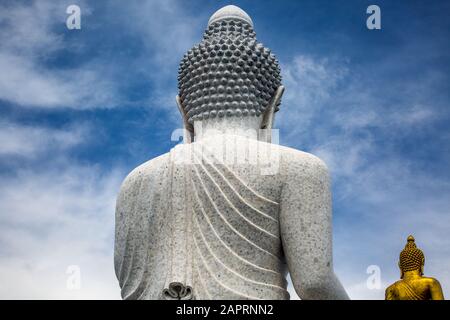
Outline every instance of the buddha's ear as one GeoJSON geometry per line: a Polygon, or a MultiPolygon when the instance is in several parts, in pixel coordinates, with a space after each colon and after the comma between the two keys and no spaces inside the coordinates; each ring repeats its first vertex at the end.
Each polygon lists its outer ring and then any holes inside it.
{"type": "Polygon", "coordinates": [[[400,262],[399,260],[398,264],[400,271],[400,279],[403,279],[404,274],[403,273],[400,263],[400,262]]]}
{"type": "Polygon", "coordinates": [[[422,259],[422,264],[421,265],[420,272],[423,277],[424,274],[424,269],[425,259],[422,259]]]}
{"type": "Polygon", "coordinates": [[[271,143],[271,131],[273,127],[274,120],[276,108],[280,103],[284,90],[284,86],[279,86],[273,95],[263,115],[262,120],[260,127],[262,130],[262,135],[261,140],[271,143]]]}
{"type": "Polygon", "coordinates": [[[184,143],[188,144],[194,141],[194,129],[193,125],[188,122],[188,117],[182,105],[181,99],[177,94],[176,98],[176,102],[183,121],[184,136],[183,141],[184,139],[184,143]]]}

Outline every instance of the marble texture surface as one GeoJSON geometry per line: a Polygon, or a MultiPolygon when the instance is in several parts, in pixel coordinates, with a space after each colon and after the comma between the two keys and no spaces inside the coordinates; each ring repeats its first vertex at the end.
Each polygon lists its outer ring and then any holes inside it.
{"type": "Polygon", "coordinates": [[[244,21],[253,27],[253,22],[249,15],[239,7],[232,5],[227,5],[214,13],[210,18],[208,22],[208,26],[212,25],[215,22],[228,19],[236,19],[244,21]]]}
{"type": "MultiPolygon", "coordinates": [[[[298,294],[303,299],[346,298],[345,292],[334,275],[332,264],[331,207],[328,172],[323,162],[315,156],[289,148],[266,143],[245,136],[224,134],[207,136],[191,144],[178,145],[171,152],[150,161],[133,170],[124,182],[117,201],[116,222],[116,269],[124,299],[161,299],[164,291],[173,283],[180,284],[180,290],[188,287],[188,293],[197,299],[287,299],[285,275],[289,271],[298,294]],[[271,166],[274,170],[269,174],[261,174],[271,166]]],[[[175,292],[173,298],[180,298],[175,292]]]]}

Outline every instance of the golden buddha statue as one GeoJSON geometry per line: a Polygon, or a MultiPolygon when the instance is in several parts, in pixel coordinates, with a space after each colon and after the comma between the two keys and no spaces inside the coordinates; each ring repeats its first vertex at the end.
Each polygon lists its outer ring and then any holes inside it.
{"type": "Polygon", "coordinates": [[[436,279],[429,277],[424,277],[423,275],[425,258],[423,252],[416,246],[414,237],[410,235],[407,239],[407,243],[400,254],[399,263],[401,274],[401,279],[387,288],[385,292],[385,300],[442,300],[444,299],[442,290],[440,284],[436,279]]]}

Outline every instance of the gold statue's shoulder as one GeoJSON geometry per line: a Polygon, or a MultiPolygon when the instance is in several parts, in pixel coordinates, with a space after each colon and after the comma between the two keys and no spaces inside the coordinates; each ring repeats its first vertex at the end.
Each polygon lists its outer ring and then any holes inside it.
{"type": "Polygon", "coordinates": [[[386,288],[386,292],[390,291],[391,292],[395,291],[398,287],[399,284],[403,282],[403,280],[399,280],[397,281],[389,286],[389,287],[386,288]]]}
{"type": "Polygon", "coordinates": [[[392,284],[388,287],[386,288],[385,292],[385,296],[386,300],[395,300],[397,295],[397,287],[398,283],[402,281],[403,280],[399,280],[392,284]]]}
{"type": "Polygon", "coordinates": [[[436,279],[432,277],[427,277],[423,276],[422,279],[422,280],[427,282],[432,285],[437,284],[439,284],[439,281],[436,279]]]}

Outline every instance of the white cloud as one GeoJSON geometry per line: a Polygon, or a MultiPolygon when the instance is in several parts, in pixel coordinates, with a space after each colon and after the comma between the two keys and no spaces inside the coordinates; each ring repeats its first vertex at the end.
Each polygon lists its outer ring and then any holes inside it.
{"type": "Polygon", "coordinates": [[[49,70],[38,64],[29,57],[27,57],[0,52],[0,69],[3,71],[0,75],[0,99],[14,103],[26,107],[40,107],[51,108],[66,107],[80,109],[86,109],[96,107],[101,107],[105,108],[109,107],[116,106],[120,98],[115,95],[114,91],[116,87],[112,79],[105,78],[100,74],[103,67],[101,65],[87,64],[78,69],[68,70],[49,70]]]}
{"type": "MultiPolygon", "coordinates": [[[[288,142],[294,140],[303,142],[306,134],[315,121],[322,121],[317,117],[327,105],[327,104],[332,97],[332,93],[341,80],[345,77],[348,72],[347,68],[344,63],[339,65],[327,59],[318,59],[310,56],[302,55],[298,55],[291,61],[287,63],[282,63],[281,68],[283,75],[283,84],[286,88],[280,112],[277,115],[277,124],[287,132],[285,137],[281,137],[288,142]]],[[[332,105],[327,106],[332,108],[332,105]]]]}
{"type": "Polygon", "coordinates": [[[80,144],[87,135],[89,130],[87,126],[81,125],[69,127],[64,130],[26,125],[22,125],[10,122],[2,121],[0,124],[0,156],[15,156],[27,158],[33,158],[46,153],[52,150],[57,150],[62,151],[80,144]]]}
{"type": "Polygon", "coordinates": [[[0,12],[0,19],[2,22],[2,27],[0,30],[0,39],[2,39],[2,50],[18,53],[28,56],[36,56],[44,58],[51,53],[64,47],[64,40],[62,36],[58,35],[51,31],[52,26],[58,23],[63,23],[65,16],[65,9],[64,4],[57,4],[47,1],[34,1],[26,5],[14,3],[3,3],[0,12]]]}
{"type": "Polygon", "coordinates": [[[186,3],[175,0],[162,0],[158,1],[131,2],[125,6],[120,2],[116,2],[111,9],[115,11],[120,10],[124,13],[118,17],[123,24],[131,31],[142,36],[144,46],[152,53],[152,56],[145,56],[146,61],[142,66],[151,65],[159,69],[158,77],[160,80],[165,76],[174,77],[173,70],[168,68],[178,64],[184,53],[196,43],[200,42],[202,34],[201,30],[206,27],[207,17],[195,16],[189,15],[186,9],[186,3]]]}
{"type": "Polygon", "coordinates": [[[18,172],[16,176],[2,179],[0,187],[0,280],[0,297],[11,299],[99,299],[120,298],[120,293],[113,267],[113,244],[115,199],[123,173],[117,170],[104,174],[95,167],[84,167],[68,161],[64,166],[41,172],[28,170],[18,172]],[[81,290],[67,290],[66,283],[69,276],[66,272],[69,265],[78,265],[81,271],[81,290]]]}
{"type": "Polygon", "coordinates": [[[0,159],[15,157],[15,170],[0,175],[0,290],[0,299],[66,299],[120,298],[120,293],[113,267],[113,244],[115,200],[121,181],[125,174],[122,169],[114,167],[108,172],[99,166],[82,165],[68,156],[68,151],[91,140],[93,133],[88,125],[80,125],[61,130],[2,121],[0,128],[0,159]],[[69,276],[66,272],[69,265],[78,265],[81,270],[81,290],[69,290],[66,285],[69,276]],[[30,165],[22,166],[23,160],[27,160],[30,165]],[[42,157],[46,157],[46,165],[42,165],[42,157]]]}

